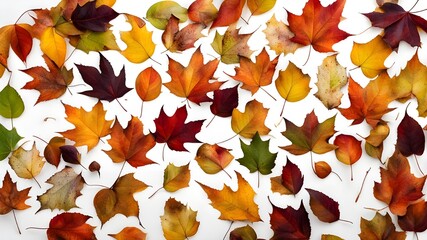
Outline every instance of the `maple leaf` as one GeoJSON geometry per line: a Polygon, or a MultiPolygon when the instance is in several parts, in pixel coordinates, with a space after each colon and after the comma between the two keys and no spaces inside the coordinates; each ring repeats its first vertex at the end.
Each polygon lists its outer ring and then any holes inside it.
{"type": "Polygon", "coordinates": [[[44,150],[44,156],[47,162],[57,167],[59,165],[61,157],[61,152],[60,147],[65,145],[65,139],[61,137],[54,137],[50,139],[47,145],[44,150]]]}
{"type": "Polygon", "coordinates": [[[116,120],[111,130],[111,139],[107,141],[113,149],[104,152],[111,158],[113,162],[118,163],[125,161],[129,163],[132,167],[138,167],[143,166],[154,163],[153,161],[146,156],[147,152],[154,147],[155,143],[154,138],[152,134],[144,135],[143,132],[143,125],[141,121],[136,117],[132,117],[125,129],[122,127],[117,119],[116,120]]]}
{"type": "Polygon", "coordinates": [[[363,88],[351,78],[349,78],[349,88],[348,86],[349,98],[351,103],[350,107],[345,109],[339,107],[339,110],[343,116],[350,120],[354,120],[352,124],[358,124],[365,120],[370,126],[375,127],[380,122],[383,115],[393,110],[393,109],[388,108],[388,104],[394,99],[390,86],[393,83],[386,72],[379,76],[374,80],[370,81],[367,86],[363,88]]]}
{"type": "Polygon", "coordinates": [[[245,0],[224,0],[221,4],[216,17],[211,26],[211,28],[226,26],[228,26],[238,21],[241,16],[243,9],[244,6],[246,2],[245,0]]]}
{"type": "Polygon", "coordinates": [[[213,40],[211,44],[212,48],[220,55],[222,62],[227,64],[238,63],[242,57],[246,58],[250,58],[253,52],[250,49],[247,43],[249,39],[253,33],[239,34],[239,29],[236,28],[236,24],[231,24],[227,29],[223,35],[222,35],[217,31],[213,40]]]}
{"type": "Polygon", "coordinates": [[[188,18],[192,21],[198,23],[203,23],[201,24],[207,25],[215,19],[216,19],[218,11],[214,4],[213,5],[213,0],[195,0],[188,8],[188,18]]]}
{"type": "Polygon", "coordinates": [[[360,224],[360,231],[359,236],[361,240],[380,239],[389,239],[402,240],[406,239],[406,232],[400,232],[396,231],[396,228],[392,221],[391,217],[387,212],[386,215],[381,215],[380,213],[376,212],[375,216],[370,220],[365,219],[361,217],[360,224]]]}
{"type": "Polygon", "coordinates": [[[351,179],[353,179],[353,172],[352,165],[357,162],[360,158],[362,154],[361,141],[357,140],[354,136],[342,134],[339,135],[335,137],[334,143],[338,148],[335,149],[335,154],[338,160],[343,163],[347,165],[350,165],[351,169],[351,179]]]}
{"type": "Polygon", "coordinates": [[[204,120],[200,120],[187,123],[185,123],[187,116],[187,110],[185,106],[182,107],[177,109],[175,113],[171,117],[167,116],[162,107],[158,118],[155,119],[154,122],[156,126],[156,132],[152,134],[155,138],[155,141],[159,143],[167,143],[168,147],[173,150],[178,151],[187,151],[185,147],[184,148],[184,143],[188,142],[199,143],[195,136],[200,130],[204,120]]]}
{"type": "Polygon", "coordinates": [[[20,116],[21,116],[24,111],[25,107],[24,103],[21,97],[17,91],[12,87],[8,84],[0,91],[0,115],[4,117],[5,118],[16,118],[20,116]]]}
{"type": "Polygon", "coordinates": [[[333,52],[332,46],[336,43],[347,38],[349,34],[339,29],[338,25],[342,17],[342,13],[346,0],[337,0],[326,8],[321,5],[320,0],[309,0],[303,9],[303,12],[301,16],[288,12],[289,29],[296,35],[291,40],[296,43],[301,44],[305,46],[310,45],[318,52],[333,52]]]}
{"type": "Polygon", "coordinates": [[[139,229],[135,227],[124,227],[119,233],[115,234],[107,234],[110,236],[116,239],[117,240],[126,240],[130,239],[141,240],[145,240],[146,238],[146,234],[139,229]]]}
{"type": "Polygon", "coordinates": [[[339,205],[338,203],[326,195],[321,192],[314,190],[310,189],[306,189],[310,196],[310,206],[313,212],[313,213],[320,221],[330,223],[334,222],[339,220],[340,214],[338,207],[339,205]]]}
{"type": "Polygon", "coordinates": [[[81,190],[84,186],[85,182],[81,174],[76,174],[72,167],[66,167],[51,177],[45,182],[53,185],[53,187],[49,189],[43,194],[37,198],[41,205],[39,211],[46,209],[61,209],[67,211],[75,207],[78,207],[75,202],[77,198],[81,195],[81,190]]]}
{"type": "Polygon", "coordinates": [[[64,212],[64,213],[59,214],[51,219],[49,224],[49,228],[47,230],[47,234],[48,240],[64,239],[68,239],[70,240],[74,239],[95,240],[96,237],[93,231],[95,227],[90,225],[85,222],[92,217],[84,215],[83,214],[77,213],[64,212]]]}
{"type": "Polygon", "coordinates": [[[308,218],[308,214],[304,206],[301,201],[299,208],[295,209],[290,206],[284,209],[277,207],[273,205],[273,210],[270,216],[270,224],[274,234],[271,240],[294,239],[310,239],[311,233],[310,219],[308,218]]]}
{"type": "Polygon", "coordinates": [[[427,67],[419,61],[418,54],[415,54],[412,58],[407,64],[405,68],[401,71],[399,75],[395,77],[395,80],[392,86],[393,92],[399,100],[404,101],[408,99],[413,95],[417,100],[418,105],[417,108],[418,112],[421,117],[427,117],[427,90],[425,82],[427,78],[427,67]]]}
{"type": "Polygon", "coordinates": [[[409,116],[406,108],[405,114],[397,129],[397,140],[396,147],[403,156],[407,157],[413,154],[416,155],[421,155],[424,153],[425,145],[425,138],[423,129],[420,125],[416,120],[409,116]]]}
{"type": "Polygon", "coordinates": [[[352,50],[350,55],[352,63],[361,68],[361,70],[365,76],[369,78],[373,78],[384,71],[388,69],[384,64],[385,61],[389,56],[392,52],[392,49],[382,40],[381,36],[377,36],[370,41],[366,43],[354,43],[352,50]]]}
{"type": "Polygon", "coordinates": [[[119,15],[119,14],[110,7],[105,5],[100,6],[96,8],[96,1],[91,1],[93,2],[88,2],[82,6],[78,5],[71,15],[71,19],[76,28],[83,31],[88,30],[95,32],[105,32],[109,27],[108,23],[119,15]]]}
{"type": "Polygon", "coordinates": [[[221,171],[226,171],[224,170],[234,158],[234,156],[226,149],[217,145],[218,144],[211,145],[204,142],[199,148],[196,154],[195,159],[202,170],[206,173],[211,174],[215,174],[221,171]]]}
{"type": "Polygon", "coordinates": [[[259,135],[267,135],[271,130],[267,127],[266,127],[264,123],[268,113],[268,109],[263,107],[262,103],[261,103],[254,99],[247,103],[245,107],[245,112],[240,112],[237,108],[233,110],[232,114],[231,125],[233,131],[237,134],[243,137],[248,138],[252,138],[257,131],[259,135]]]}
{"type": "Polygon", "coordinates": [[[381,12],[374,12],[363,14],[368,17],[374,27],[383,28],[385,33],[383,37],[384,41],[394,49],[399,46],[400,41],[404,41],[413,47],[421,47],[420,36],[417,28],[420,28],[427,32],[427,21],[421,17],[411,13],[412,8],[408,11],[406,11],[399,5],[395,3],[385,3],[380,6],[381,12]]]}
{"type": "Polygon", "coordinates": [[[242,88],[249,91],[254,94],[260,89],[270,95],[268,92],[261,87],[271,84],[272,80],[278,60],[278,56],[272,60],[270,60],[269,56],[265,48],[264,48],[256,58],[256,62],[254,64],[250,59],[244,58],[240,58],[240,67],[235,67],[236,75],[231,77],[232,78],[243,83],[242,88]]]}
{"type": "Polygon", "coordinates": [[[246,226],[240,227],[235,229],[230,232],[230,240],[258,240],[257,235],[255,231],[251,226],[247,225],[246,226]]]}
{"type": "Polygon", "coordinates": [[[221,213],[219,219],[233,221],[245,221],[256,222],[261,220],[258,211],[258,205],[254,201],[255,192],[250,185],[240,174],[236,172],[237,178],[237,184],[238,188],[236,192],[232,191],[231,187],[224,186],[222,190],[213,189],[200,183],[199,184],[207,194],[212,203],[210,204],[221,213]]]}
{"type": "Polygon", "coordinates": [[[22,146],[13,152],[9,159],[9,163],[13,170],[14,170],[18,177],[28,179],[34,179],[39,186],[40,185],[35,178],[41,171],[45,163],[39,152],[35,146],[35,143],[33,143],[32,148],[28,150],[23,149],[22,146]]]}
{"type": "Polygon", "coordinates": [[[127,48],[121,52],[124,57],[133,63],[141,63],[145,61],[150,58],[154,53],[156,46],[152,40],[152,32],[148,31],[145,23],[138,18],[129,16],[127,16],[127,22],[131,25],[132,29],[129,31],[120,32],[121,39],[127,44],[127,48]]]}
{"type": "Polygon", "coordinates": [[[426,216],[427,208],[427,202],[423,201],[418,202],[410,205],[408,206],[406,214],[402,216],[398,216],[398,223],[401,228],[406,231],[420,232],[424,232],[427,228],[427,214],[426,216]]]}
{"type": "Polygon", "coordinates": [[[322,154],[330,151],[336,149],[336,146],[328,143],[329,138],[335,133],[334,126],[336,115],[330,118],[321,123],[319,123],[318,119],[313,110],[312,112],[307,115],[302,126],[300,127],[297,126],[289,120],[285,119],[286,129],[282,134],[292,142],[292,144],[281,148],[295,155],[301,155],[311,151],[318,154],[322,154]]]}
{"type": "Polygon", "coordinates": [[[187,14],[187,9],[181,6],[175,1],[162,1],[154,4],[147,10],[146,17],[149,22],[155,27],[163,31],[166,27],[169,19],[173,16],[177,17],[181,22],[186,22],[188,17],[187,14]]]}
{"type": "Polygon", "coordinates": [[[106,112],[103,108],[102,103],[98,101],[94,107],[88,112],[81,108],[77,108],[64,104],[65,112],[67,116],[66,120],[73,124],[75,128],[61,133],[64,137],[76,142],[75,146],[79,146],[88,145],[88,152],[95,147],[98,143],[101,137],[107,136],[110,132],[110,127],[113,120],[105,120],[105,116],[106,112]]]}
{"type": "Polygon", "coordinates": [[[275,85],[277,90],[281,96],[285,101],[294,102],[300,101],[306,97],[310,91],[309,82],[310,84],[310,76],[303,73],[296,65],[290,62],[285,71],[280,71],[278,76],[275,81],[275,85]]]}
{"type": "Polygon", "coordinates": [[[210,107],[211,112],[215,115],[221,117],[229,117],[231,116],[234,109],[237,108],[238,104],[238,84],[234,87],[220,90],[218,89],[214,91],[213,96],[213,102],[211,106],[210,107]]]}
{"type": "Polygon", "coordinates": [[[179,30],[179,19],[172,15],[168,22],[165,30],[162,35],[162,41],[168,51],[173,52],[180,52],[190,48],[194,47],[194,43],[199,39],[204,36],[201,32],[204,28],[204,24],[194,23],[190,24],[183,28],[184,29],[179,30]]]}
{"type": "Polygon", "coordinates": [[[23,138],[17,133],[16,128],[12,128],[11,130],[6,129],[1,123],[0,126],[0,161],[5,159],[15,148],[16,144],[23,138]]]}
{"type": "Polygon", "coordinates": [[[381,179],[381,183],[375,182],[374,189],[374,197],[385,203],[389,206],[391,213],[400,216],[402,216],[406,214],[408,206],[419,199],[423,196],[422,190],[427,176],[420,178],[415,177],[410,171],[410,167],[407,159],[400,153],[396,150],[392,156],[388,159],[387,169],[383,168],[380,169],[381,179]]]}
{"type": "Polygon", "coordinates": [[[34,67],[21,71],[33,77],[32,81],[26,83],[22,89],[34,89],[40,92],[40,94],[36,102],[36,104],[41,102],[59,98],[61,96],[65,93],[71,83],[73,79],[73,74],[72,69],[68,70],[64,67],[59,68],[50,58],[43,54],[43,58],[48,68],[48,70],[42,67],[34,67]]]}
{"type": "Polygon", "coordinates": [[[190,208],[177,201],[173,198],[170,198],[165,202],[164,213],[160,218],[164,237],[168,240],[182,240],[189,239],[187,238],[193,236],[197,233],[199,226],[200,222],[196,220],[197,215],[197,211],[194,211],[190,208]]]}
{"type": "Polygon", "coordinates": [[[296,35],[289,29],[289,28],[286,24],[276,19],[275,15],[273,15],[270,20],[266,22],[267,28],[263,31],[265,35],[268,42],[268,46],[278,54],[285,53],[283,54],[293,53],[303,45],[301,45],[290,40],[296,35]]]}
{"type": "Polygon", "coordinates": [[[134,199],[133,195],[134,193],[142,191],[148,187],[146,184],[134,178],[133,173],[129,173],[119,178],[110,189],[102,189],[95,195],[93,203],[98,217],[103,225],[110,219],[119,213],[125,215],[126,217],[133,216],[139,217],[139,209],[138,202],[134,199]]]}
{"type": "Polygon", "coordinates": [[[219,61],[215,59],[204,64],[203,56],[199,47],[193,54],[187,67],[185,67],[178,62],[168,57],[169,61],[168,73],[171,77],[171,81],[164,84],[172,93],[179,97],[185,98],[197,104],[204,102],[208,102],[212,101],[206,94],[219,88],[223,83],[218,81],[213,82],[209,82],[213,77],[213,75],[217,68],[219,61]]]}
{"type": "Polygon", "coordinates": [[[317,80],[316,85],[318,90],[314,95],[324,104],[326,108],[330,109],[338,107],[341,103],[341,99],[343,95],[341,89],[347,84],[348,80],[346,69],[338,63],[336,59],[336,55],[326,57],[322,64],[318,69],[317,80]]]}
{"type": "Polygon", "coordinates": [[[126,87],[125,82],[126,80],[124,66],[118,76],[115,76],[114,71],[110,62],[99,52],[100,58],[100,72],[94,67],[81,65],[77,64],[76,65],[85,83],[89,84],[92,88],[92,90],[82,92],[80,93],[88,96],[97,98],[101,100],[106,100],[110,102],[119,98],[131,90],[130,88],[126,87]]]}
{"type": "Polygon", "coordinates": [[[189,164],[182,166],[176,166],[172,164],[170,164],[165,168],[163,182],[163,187],[166,191],[171,192],[179,191],[178,190],[189,186],[189,182],[191,176],[189,168],[189,164]]]}
{"type": "Polygon", "coordinates": [[[295,195],[301,190],[304,180],[304,178],[298,166],[293,163],[288,159],[286,164],[282,169],[281,175],[276,177],[272,177],[271,180],[271,188],[272,192],[277,192],[281,194],[287,194],[285,195],[291,194],[295,195]]]}

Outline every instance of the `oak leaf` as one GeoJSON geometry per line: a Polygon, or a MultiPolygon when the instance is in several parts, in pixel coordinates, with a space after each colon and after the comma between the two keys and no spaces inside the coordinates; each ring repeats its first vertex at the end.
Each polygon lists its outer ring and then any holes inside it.
{"type": "Polygon", "coordinates": [[[196,234],[198,230],[200,222],[196,220],[197,215],[197,211],[194,211],[190,208],[177,201],[173,198],[169,198],[165,204],[164,211],[164,215],[160,216],[163,233],[166,240],[184,240],[196,234]]]}
{"type": "Polygon", "coordinates": [[[224,170],[234,158],[234,156],[226,149],[217,145],[218,144],[211,145],[204,142],[199,148],[196,154],[195,159],[202,170],[206,173],[211,174],[215,174],[221,171],[226,171],[224,170]]]}
{"type": "Polygon", "coordinates": [[[323,52],[333,52],[332,46],[336,43],[347,38],[349,34],[339,29],[338,26],[342,17],[342,12],[346,2],[345,0],[337,0],[327,7],[323,7],[320,0],[309,0],[303,9],[303,12],[301,16],[288,12],[289,29],[296,35],[291,40],[304,46],[311,45],[316,51],[323,52]]]}
{"type": "Polygon", "coordinates": [[[217,16],[218,10],[213,3],[213,0],[195,0],[188,8],[188,18],[194,22],[199,23],[203,23],[201,24],[207,25],[213,21],[217,16]]]}
{"type": "Polygon", "coordinates": [[[230,187],[224,186],[222,190],[213,189],[200,183],[199,184],[207,194],[209,199],[212,201],[211,205],[221,213],[219,219],[233,221],[245,221],[256,222],[261,220],[258,211],[258,205],[254,201],[255,192],[250,185],[240,174],[236,172],[237,178],[237,184],[238,188],[237,191],[233,191],[230,187]]]}
{"type": "Polygon", "coordinates": [[[93,231],[95,227],[90,225],[85,222],[92,217],[84,215],[83,214],[77,213],[64,212],[64,213],[59,214],[51,219],[49,224],[49,228],[47,230],[47,234],[48,240],[58,240],[56,239],[71,240],[77,239],[86,240],[95,240],[96,237],[93,231]]]}
{"type": "Polygon", "coordinates": [[[277,90],[281,96],[285,101],[294,102],[300,101],[306,97],[310,91],[309,82],[310,84],[310,76],[303,73],[296,65],[290,62],[285,71],[280,71],[278,77],[275,81],[275,85],[277,90]]]}
{"type": "Polygon", "coordinates": [[[374,197],[385,203],[389,206],[391,213],[400,216],[402,216],[406,214],[408,206],[419,199],[423,196],[422,190],[427,176],[418,178],[413,175],[410,170],[410,166],[407,159],[400,153],[396,150],[394,154],[388,159],[387,169],[383,168],[380,169],[381,178],[381,182],[375,182],[374,189],[374,197]]]}
{"type": "Polygon", "coordinates": [[[174,192],[189,186],[189,182],[191,176],[189,168],[189,164],[181,166],[176,166],[170,163],[165,169],[164,174],[163,183],[163,187],[166,191],[170,192],[174,192]]]}
{"type": "Polygon", "coordinates": [[[130,31],[126,31],[120,32],[121,39],[127,44],[127,48],[121,52],[124,57],[133,63],[141,63],[145,61],[150,58],[154,53],[156,46],[152,40],[152,32],[148,31],[146,25],[137,18],[127,16],[127,22],[131,25],[132,29],[130,31]]]}
{"type": "Polygon", "coordinates": [[[199,39],[204,36],[201,32],[204,28],[204,24],[194,23],[190,24],[186,26],[180,30],[179,27],[179,19],[172,15],[168,22],[165,30],[162,35],[162,41],[168,51],[173,52],[180,52],[188,49],[194,47],[194,43],[199,39]]]}
{"type": "Polygon", "coordinates": [[[387,212],[386,215],[381,215],[380,213],[376,212],[375,216],[370,220],[365,219],[361,217],[360,224],[360,231],[359,236],[361,240],[380,239],[389,239],[402,240],[406,239],[406,233],[397,231],[395,225],[394,225],[390,216],[387,212]]]}
{"type": "Polygon", "coordinates": [[[275,15],[273,15],[270,20],[266,22],[267,27],[263,31],[265,35],[268,42],[268,46],[278,54],[284,53],[285,55],[289,53],[293,53],[303,45],[296,43],[291,40],[295,35],[289,28],[285,23],[276,19],[275,15]]]}
{"type": "Polygon", "coordinates": [[[340,216],[340,213],[338,208],[339,204],[328,196],[321,192],[311,189],[306,189],[310,196],[310,206],[314,214],[320,221],[330,223],[334,222],[339,220],[340,216]]]}
{"type": "Polygon", "coordinates": [[[67,211],[75,207],[79,207],[76,204],[76,200],[81,194],[80,190],[84,187],[85,182],[81,174],[76,174],[72,167],[66,167],[59,172],[55,174],[45,182],[54,185],[44,193],[37,198],[41,205],[39,211],[46,209],[59,209],[67,211]]]}
{"type": "Polygon", "coordinates": [[[197,104],[204,102],[208,102],[212,101],[207,95],[207,93],[218,89],[223,83],[218,81],[210,82],[217,68],[219,61],[215,60],[210,61],[205,64],[204,65],[203,56],[199,47],[193,54],[187,67],[185,67],[179,62],[169,58],[169,62],[168,73],[171,77],[171,81],[164,84],[172,93],[179,97],[185,98],[197,104]]]}
{"type": "Polygon", "coordinates": [[[0,161],[5,159],[15,148],[16,144],[23,138],[17,133],[16,128],[12,128],[11,130],[6,129],[1,123],[0,126],[0,161]]]}
{"type": "Polygon", "coordinates": [[[117,240],[145,240],[146,238],[146,233],[143,232],[139,229],[135,227],[124,227],[119,233],[115,234],[107,234],[110,236],[116,239],[117,240]]]}
{"type": "Polygon", "coordinates": [[[211,106],[210,107],[211,112],[215,115],[221,117],[229,117],[231,116],[234,109],[238,107],[238,84],[234,87],[220,90],[220,89],[214,91],[213,94],[213,101],[211,106]]]}
{"type": "Polygon", "coordinates": [[[290,194],[295,195],[301,190],[304,180],[304,178],[298,166],[293,163],[288,159],[287,160],[286,164],[282,169],[282,171],[280,176],[274,177],[271,178],[271,188],[272,192],[277,192],[281,194],[286,194],[286,195],[290,194]]]}
{"type": "Polygon", "coordinates": [[[301,201],[299,208],[295,209],[290,206],[284,209],[277,207],[273,205],[273,210],[270,216],[270,224],[274,234],[271,240],[296,239],[310,239],[311,233],[310,218],[309,220],[308,214],[304,206],[301,201]]]}
{"type": "Polygon", "coordinates": [[[246,0],[224,0],[221,4],[216,17],[211,26],[211,28],[219,27],[228,26],[236,22],[240,19],[246,0]]]}
{"type": "Polygon", "coordinates": [[[76,28],[83,31],[88,30],[95,32],[105,32],[109,27],[109,22],[117,17],[119,14],[110,7],[106,5],[102,5],[98,7],[96,5],[96,1],[91,1],[93,2],[88,2],[83,5],[77,5],[71,16],[71,20],[76,28]]]}
{"type": "Polygon", "coordinates": [[[232,130],[237,134],[243,137],[248,138],[252,138],[257,131],[259,135],[267,135],[271,130],[267,127],[266,127],[264,123],[268,113],[268,109],[263,107],[263,104],[254,99],[247,103],[245,107],[245,112],[240,112],[237,108],[233,110],[232,114],[231,123],[232,130]]]}
{"type": "Polygon", "coordinates": [[[89,151],[95,147],[98,143],[101,137],[103,137],[109,134],[111,129],[110,128],[112,120],[106,120],[105,117],[106,112],[103,108],[102,103],[98,101],[94,107],[90,111],[86,111],[82,108],[77,108],[64,104],[65,112],[67,116],[66,120],[73,124],[75,128],[61,133],[64,137],[74,141],[76,146],[80,146],[87,145],[89,151]]]}
{"type": "Polygon", "coordinates": [[[149,22],[155,27],[159,29],[164,30],[166,27],[169,19],[173,16],[177,17],[181,22],[186,22],[188,17],[187,14],[187,9],[181,6],[175,1],[162,1],[154,4],[147,10],[146,17],[149,22]]]}
{"type": "Polygon", "coordinates": [[[13,170],[14,170],[18,177],[28,179],[34,179],[38,183],[35,178],[41,171],[46,161],[43,161],[43,157],[41,157],[39,152],[35,146],[34,142],[30,150],[25,150],[22,146],[13,152],[9,159],[9,163],[13,170]]]}
{"type": "Polygon", "coordinates": [[[8,172],[7,172],[3,179],[2,187],[0,189],[0,214],[3,215],[8,213],[14,210],[23,210],[31,207],[24,203],[29,198],[28,194],[31,188],[31,187],[24,189],[20,191],[17,189],[16,182],[13,182],[8,172]]]}
{"type": "Polygon", "coordinates": [[[427,203],[423,200],[408,206],[406,214],[402,216],[398,216],[398,223],[401,228],[406,231],[420,232],[424,232],[427,228],[427,203]]]}

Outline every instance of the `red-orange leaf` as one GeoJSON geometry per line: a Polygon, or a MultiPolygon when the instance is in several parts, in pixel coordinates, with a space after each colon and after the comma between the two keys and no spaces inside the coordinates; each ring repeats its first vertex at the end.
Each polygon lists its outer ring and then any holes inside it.
{"type": "Polygon", "coordinates": [[[58,215],[51,219],[47,233],[48,240],[95,240],[96,237],[93,231],[95,227],[91,226],[85,222],[92,217],[77,213],[73,213],[65,212],[58,215]]]}
{"type": "Polygon", "coordinates": [[[32,48],[33,43],[31,34],[24,28],[20,26],[17,24],[14,25],[14,30],[11,35],[10,43],[13,50],[20,59],[24,62],[25,62],[32,48]]]}
{"type": "Polygon", "coordinates": [[[188,11],[188,16],[191,21],[198,23],[202,23],[206,25],[213,21],[217,16],[218,10],[217,10],[212,1],[214,0],[196,0],[189,6],[188,11]]]}
{"type": "Polygon", "coordinates": [[[243,8],[246,2],[246,0],[224,0],[221,5],[216,18],[212,24],[211,28],[217,27],[228,26],[233,23],[237,22],[241,16],[243,8]]]}
{"type": "Polygon", "coordinates": [[[0,214],[2,215],[6,214],[15,209],[18,210],[23,210],[31,207],[24,203],[29,198],[28,194],[31,188],[22,189],[24,190],[18,191],[17,188],[16,183],[12,181],[8,172],[7,171],[3,181],[2,189],[0,187],[0,214]]]}

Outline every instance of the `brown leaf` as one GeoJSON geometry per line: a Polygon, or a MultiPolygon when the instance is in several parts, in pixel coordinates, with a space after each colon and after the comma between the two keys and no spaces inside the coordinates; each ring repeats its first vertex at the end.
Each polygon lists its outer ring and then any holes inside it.
{"type": "Polygon", "coordinates": [[[371,220],[367,220],[362,217],[360,223],[360,228],[361,232],[360,232],[359,236],[361,240],[382,239],[402,240],[406,239],[406,232],[398,232],[395,227],[389,214],[387,212],[384,216],[377,212],[371,220]]]}
{"type": "Polygon", "coordinates": [[[290,53],[294,53],[294,52],[303,45],[290,41],[295,35],[289,28],[286,24],[282,22],[277,20],[275,16],[273,15],[270,20],[266,22],[267,28],[263,31],[268,41],[268,44],[272,50],[274,50],[278,55],[282,53],[286,54],[290,53]]]}
{"type": "Polygon", "coordinates": [[[339,204],[328,196],[321,192],[314,190],[310,189],[306,189],[308,192],[310,196],[310,206],[314,214],[320,221],[330,223],[334,222],[339,220],[340,216],[339,208],[339,204]]]}
{"type": "Polygon", "coordinates": [[[197,211],[194,211],[190,208],[177,201],[173,198],[169,198],[165,205],[164,210],[164,215],[160,216],[164,237],[168,240],[184,240],[196,234],[199,227],[200,222],[196,220],[197,215],[197,211]]]}
{"type": "Polygon", "coordinates": [[[27,188],[20,191],[17,190],[16,182],[12,182],[12,179],[7,171],[5,176],[4,176],[2,188],[0,188],[0,214],[2,215],[6,214],[15,209],[18,210],[23,210],[31,207],[25,203],[25,201],[30,198],[28,194],[31,188],[27,188]]]}
{"type": "Polygon", "coordinates": [[[180,52],[188,49],[194,47],[194,43],[199,39],[204,36],[201,32],[204,28],[204,24],[194,23],[190,24],[184,27],[183,29],[179,30],[179,19],[172,15],[168,22],[165,30],[162,35],[162,41],[168,51],[173,52],[180,52]]]}

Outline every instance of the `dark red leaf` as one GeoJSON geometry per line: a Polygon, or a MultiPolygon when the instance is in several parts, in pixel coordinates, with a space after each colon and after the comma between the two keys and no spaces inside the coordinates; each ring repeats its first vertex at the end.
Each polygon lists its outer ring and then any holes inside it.
{"type": "Polygon", "coordinates": [[[273,230],[274,234],[271,240],[296,239],[309,239],[311,234],[311,230],[310,221],[308,217],[308,214],[301,200],[300,207],[296,210],[291,207],[287,207],[286,209],[279,208],[273,205],[273,210],[270,215],[270,219],[271,229],[273,230]]]}
{"type": "Polygon", "coordinates": [[[183,144],[187,142],[197,143],[201,142],[196,139],[195,135],[200,131],[204,120],[200,120],[187,123],[185,123],[187,116],[187,111],[185,106],[177,109],[175,113],[171,117],[167,116],[162,107],[158,118],[154,120],[156,127],[156,131],[157,132],[153,133],[156,142],[161,143],[167,143],[168,147],[173,150],[178,151],[187,151],[183,144]]]}
{"type": "Polygon", "coordinates": [[[234,87],[221,90],[215,90],[214,92],[213,99],[213,103],[210,107],[212,113],[215,115],[222,117],[228,117],[232,115],[232,113],[233,109],[237,108],[238,104],[238,84],[234,87]]]}
{"type": "Polygon", "coordinates": [[[416,203],[409,206],[405,215],[403,216],[398,216],[398,223],[401,228],[406,231],[420,232],[424,232],[427,228],[427,202],[423,201],[420,201],[416,203]]]}
{"type": "Polygon", "coordinates": [[[112,19],[116,18],[119,14],[110,7],[105,5],[102,5],[96,8],[96,1],[88,2],[82,6],[78,5],[71,15],[71,19],[73,23],[76,28],[83,31],[88,30],[95,32],[105,32],[108,28],[108,24],[112,19]]]}
{"type": "Polygon", "coordinates": [[[331,223],[336,221],[340,219],[339,205],[338,203],[323,193],[315,190],[310,189],[306,189],[310,196],[310,206],[315,216],[316,215],[317,216],[319,220],[324,222],[331,223]]]}
{"type": "Polygon", "coordinates": [[[283,167],[282,172],[281,179],[282,177],[282,183],[285,187],[293,192],[293,194],[297,194],[301,189],[303,184],[304,178],[300,170],[297,165],[293,164],[288,158],[285,166],[283,167]]]}
{"type": "Polygon", "coordinates": [[[396,146],[402,155],[407,157],[413,154],[418,155],[422,155],[424,151],[425,145],[425,138],[423,130],[419,123],[407,114],[407,110],[404,117],[398,127],[397,142],[396,146]]]}
{"type": "Polygon", "coordinates": [[[31,34],[24,28],[16,24],[14,26],[14,32],[11,36],[11,41],[10,39],[11,47],[18,57],[19,57],[24,63],[32,48],[33,43],[31,34]]]}
{"type": "Polygon", "coordinates": [[[69,145],[63,145],[65,146],[60,146],[59,148],[61,152],[63,160],[66,162],[73,164],[80,164],[80,154],[76,148],[75,146],[69,145]]]}
{"type": "Polygon", "coordinates": [[[125,84],[126,79],[124,66],[117,77],[114,72],[110,62],[100,53],[100,73],[95,67],[79,65],[76,65],[84,81],[94,89],[87,91],[81,92],[81,94],[97,98],[101,100],[113,101],[114,100],[121,97],[125,94],[131,90],[131,88],[128,88],[125,84]]]}

